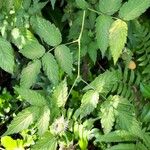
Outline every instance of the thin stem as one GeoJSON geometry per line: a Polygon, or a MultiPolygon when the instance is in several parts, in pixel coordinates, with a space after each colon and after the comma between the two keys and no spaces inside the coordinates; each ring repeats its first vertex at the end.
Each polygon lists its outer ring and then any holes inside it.
{"type": "Polygon", "coordinates": [[[77,78],[80,77],[80,70],[81,56],[81,40],[84,28],[85,20],[85,12],[84,10],[83,15],[82,22],[81,29],[78,39],[78,71],[77,78]]]}
{"type": "Polygon", "coordinates": [[[77,82],[80,77],[80,69],[81,55],[81,40],[84,28],[85,20],[85,11],[83,11],[83,15],[81,29],[78,39],[73,42],[78,42],[78,68],[77,73],[78,71],[77,76],[68,94],[67,99],[69,97],[73,89],[77,82]]]}
{"type": "Polygon", "coordinates": [[[100,15],[104,14],[100,12],[90,8],[88,8],[88,10],[96,13],[100,15]]]}
{"type": "Polygon", "coordinates": [[[76,43],[78,43],[78,39],[73,41],[63,44],[65,45],[68,45],[76,43]]]}

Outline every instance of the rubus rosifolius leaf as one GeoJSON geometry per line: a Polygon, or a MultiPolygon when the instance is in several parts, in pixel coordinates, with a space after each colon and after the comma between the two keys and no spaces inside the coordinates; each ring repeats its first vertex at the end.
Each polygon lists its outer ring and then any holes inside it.
{"type": "Polygon", "coordinates": [[[40,44],[36,41],[31,41],[27,42],[19,52],[23,54],[22,55],[26,57],[27,58],[32,59],[36,59],[42,57],[45,52],[45,48],[40,44]]]}
{"type": "Polygon", "coordinates": [[[41,64],[40,60],[33,60],[33,62],[29,62],[27,66],[22,70],[21,74],[20,85],[25,88],[30,88],[34,83],[35,85],[39,72],[40,74],[41,64]]]}
{"type": "Polygon", "coordinates": [[[108,15],[112,15],[119,10],[120,7],[122,3],[122,0],[100,0],[99,3],[99,10],[103,13],[108,15]]]}
{"type": "Polygon", "coordinates": [[[84,94],[82,99],[81,100],[81,105],[77,111],[75,113],[75,117],[76,117],[80,116],[80,120],[81,119],[86,116],[90,114],[97,106],[99,98],[99,94],[98,92],[93,90],[90,90],[88,91],[84,94]]]}
{"type": "Polygon", "coordinates": [[[89,4],[84,0],[76,0],[76,3],[79,8],[83,9],[87,9],[89,6],[89,4]]]}
{"type": "Polygon", "coordinates": [[[43,57],[42,58],[42,64],[44,72],[47,76],[50,81],[55,85],[57,85],[59,80],[59,70],[58,65],[54,57],[51,53],[45,53],[43,57]]]}
{"type": "Polygon", "coordinates": [[[40,107],[40,111],[39,109],[40,114],[38,119],[37,122],[38,133],[40,136],[44,134],[47,130],[49,125],[50,117],[50,109],[46,106],[42,107],[40,107]]]}
{"type": "Polygon", "coordinates": [[[21,97],[23,99],[30,103],[32,105],[39,106],[43,106],[47,104],[45,97],[43,96],[38,92],[34,90],[29,89],[20,87],[15,87],[15,89],[21,97]]]}
{"type": "Polygon", "coordinates": [[[56,87],[54,90],[53,95],[53,97],[52,97],[55,102],[56,100],[56,104],[59,106],[57,107],[64,107],[66,103],[68,94],[68,91],[67,82],[65,78],[61,83],[57,86],[56,87]]]}
{"type": "Polygon", "coordinates": [[[31,17],[31,20],[30,18],[31,25],[35,33],[39,35],[40,38],[44,40],[47,44],[51,46],[55,46],[59,45],[62,41],[61,33],[60,32],[58,28],[53,24],[52,24],[47,20],[41,17],[35,16],[37,17],[33,16],[35,17],[31,17]]]}
{"type": "Polygon", "coordinates": [[[69,48],[67,46],[63,45],[58,45],[60,46],[56,47],[54,53],[55,51],[55,56],[59,64],[64,72],[65,72],[70,76],[72,76],[73,62],[73,57],[71,53],[69,48]]]}
{"type": "Polygon", "coordinates": [[[150,6],[150,0],[128,0],[128,2],[125,2],[121,8],[119,12],[120,19],[121,17],[122,19],[127,21],[132,20],[138,17],[147,10],[150,6]]]}
{"type": "Polygon", "coordinates": [[[13,74],[15,65],[15,61],[13,60],[15,59],[13,49],[11,45],[7,40],[2,38],[1,36],[0,39],[0,67],[7,72],[13,74]]]}
{"type": "Polygon", "coordinates": [[[18,113],[17,115],[9,125],[7,130],[4,134],[3,136],[15,133],[17,133],[23,130],[28,128],[30,124],[31,125],[38,117],[39,113],[39,107],[35,106],[30,106],[32,107],[29,107],[18,113]]]}
{"type": "Polygon", "coordinates": [[[110,92],[111,89],[113,85],[117,82],[118,82],[119,78],[118,77],[117,71],[107,71],[109,70],[105,71],[103,74],[101,74],[93,80],[90,84],[91,85],[87,85],[84,89],[84,90],[88,90],[93,88],[94,89],[100,93],[103,94],[108,94],[106,93],[110,92]]]}
{"type": "Polygon", "coordinates": [[[122,53],[123,49],[125,46],[126,40],[127,42],[127,34],[128,28],[126,22],[123,21],[119,19],[117,19],[117,20],[113,22],[110,28],[109,33],[109,43],[110,49],[114,62],[115,65],[118,59],[122,53]]]}
{"type": "Polygon", "coordinates": [[[109,30],[111,25],[113,21],[113,20],[110,16],[104,15],[100,15],[96,20],[96,36],[97,44],[102,54],[102,57],[104,57],[106,51],[109,45],[109,30]]]}
{"type": "Polygon", "coordinates": [[[49,132],[46,132],[36,143],[32,148],[34,150],[56,150],[57,148],[57,138],[49,132]]]}

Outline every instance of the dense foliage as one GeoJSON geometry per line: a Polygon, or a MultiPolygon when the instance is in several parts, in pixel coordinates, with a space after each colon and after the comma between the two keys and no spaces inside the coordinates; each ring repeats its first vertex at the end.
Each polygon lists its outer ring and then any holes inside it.
{"type": "Polygon", "coordinates": [[[0,121],[1,149],[12,150],[18,149],[22,150],[26,149],[41,150],[85,150],[89,149],[112,150],[150,150],[150,76],[149,72],[150,68],[150,23],[149,14],[150,0],[49,0],[0,0],[0,74],[0,84],[1,88],[0,101],[0,121]]]}

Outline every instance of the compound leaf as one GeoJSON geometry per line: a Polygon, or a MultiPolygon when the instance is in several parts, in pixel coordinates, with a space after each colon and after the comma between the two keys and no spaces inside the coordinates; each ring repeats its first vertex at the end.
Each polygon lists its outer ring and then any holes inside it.
{"type": "Polygon", "coordinates": [[[128,28],[126,23],[123,21],[119,19],[113,22],[109,31],[110,35],[109,33],[109,41],[110,49],[114,62],[115,65],[117,61],[121,54],[126,42],[127,38],[127,32],[128,28]]]}

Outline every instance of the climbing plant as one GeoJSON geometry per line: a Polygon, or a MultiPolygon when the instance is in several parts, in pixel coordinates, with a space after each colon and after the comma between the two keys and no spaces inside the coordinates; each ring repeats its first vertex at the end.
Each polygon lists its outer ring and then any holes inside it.
{"type": "Polygon", "coordinates": [[[18,148],[35,150],[78,149],[84,150],[88,149],[117,150],[150,150],[150,106],[149,102],[150,98],[150,77],[149,73],[150,65],[150,21],[147,14],[150,6],[150,0],[55,0],[5,0],[7,1],[0,0],[0,69],[11,75],[11,89],[10,93],[2,87],[2,93],[0,97],[0,116],[2,116],[0,128],[2,128],[1,137],[1,147],[9,150],[18,148]],[[2,127],[5,123],[5,128],[2,127]]]}

